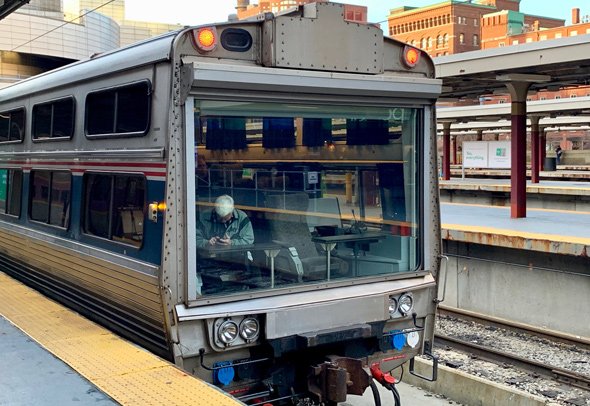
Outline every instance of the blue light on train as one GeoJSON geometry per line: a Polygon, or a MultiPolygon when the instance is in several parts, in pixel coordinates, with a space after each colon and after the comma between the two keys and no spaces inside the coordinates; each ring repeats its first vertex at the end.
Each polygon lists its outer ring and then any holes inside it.
{"type": "Polygon", "coordinates": [[[219,384],[226,385],[230,384],[233,380],[235,376],[235,372],[232,361],[223,361],[212,364],[214,368],[220,368],[213,371],[213,377],[215,384],[219,384]]]}
{"type": "Polygon", "coordinates": [[[405,334],[398,330],[391,331],[391,333],[395,335],[392,336],[392,344],[393,348],[399,351],[402,350],[406,343],[406,334],[405,334]]]}

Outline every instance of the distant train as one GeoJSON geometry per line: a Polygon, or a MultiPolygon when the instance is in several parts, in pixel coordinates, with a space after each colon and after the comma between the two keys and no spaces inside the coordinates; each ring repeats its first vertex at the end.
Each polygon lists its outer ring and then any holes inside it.
{"type": "Polygon", "coordinates": [[[49,72],[0,90],[0,269],[22,280],[250,404],[335,404],[365,391],[377,379],[397,393],[388,374],[420,354],[431,354],[441,248],[437,177],[434,103],[441,89],[431,60],[422,51],[385,37],[377,27],[345,21],[342,4],[320,3],[302,6],[280,15],[269,14],[257,19],[183,29],[49,72]],[[228,194],[253,225],[253,244],[222,246],[196,244],[199,222],[210,217],[217,196],[228,194]]]}

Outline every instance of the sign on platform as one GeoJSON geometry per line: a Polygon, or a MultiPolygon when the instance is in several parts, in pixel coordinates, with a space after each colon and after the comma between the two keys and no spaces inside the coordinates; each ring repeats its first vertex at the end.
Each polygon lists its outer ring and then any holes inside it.
{"type": "Polygon", "coordinates": [[[488,168],[488,142],[484,141],[467,141],[462,143],[463,155],[463,167],[472,168],[488,168]]]}
{"type": "Polygon", "coordinates": [[[464,176],[464,168],[506,169],[511,167],[511,146],[510,141],[467,141],[463,143],[463,162],[462,167],[464,176]]]}

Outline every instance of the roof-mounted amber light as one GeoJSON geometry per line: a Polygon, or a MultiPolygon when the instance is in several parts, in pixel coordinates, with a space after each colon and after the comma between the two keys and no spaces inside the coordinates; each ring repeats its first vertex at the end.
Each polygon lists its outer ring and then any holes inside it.
{"type": "Polygon", "coordinates": [[[410,46],[405,46],[403,53],[402,60],[405,65],[410,68],[414,68],[418,63],[420,59],[421,53],[422,52],[418,49],[410,46]]]}
{"type": "Polygon", "coordinates": [[[193,35],[194,43],[198,51],[203,53],[208,52],[214,50],[217,44],[217,32],[215,27],[202,27],[204,28],[199,28],[193,31],[193,35]]]}

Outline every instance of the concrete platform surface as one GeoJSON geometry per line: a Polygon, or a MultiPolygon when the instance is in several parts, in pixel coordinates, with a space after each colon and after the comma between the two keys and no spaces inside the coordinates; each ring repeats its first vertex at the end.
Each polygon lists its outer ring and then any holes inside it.
{"type": "Polygon", "coordinates": [[[75,405],[79,406],[92,405],[106,406],[111,405],[118,405],[110,397],[101,392],[87,380],[79,375],[63,362],[48,352],[4,318],[0,316],[0,405],[12,406],[37,405],[41,406],[50,405],[75,405]]]}

